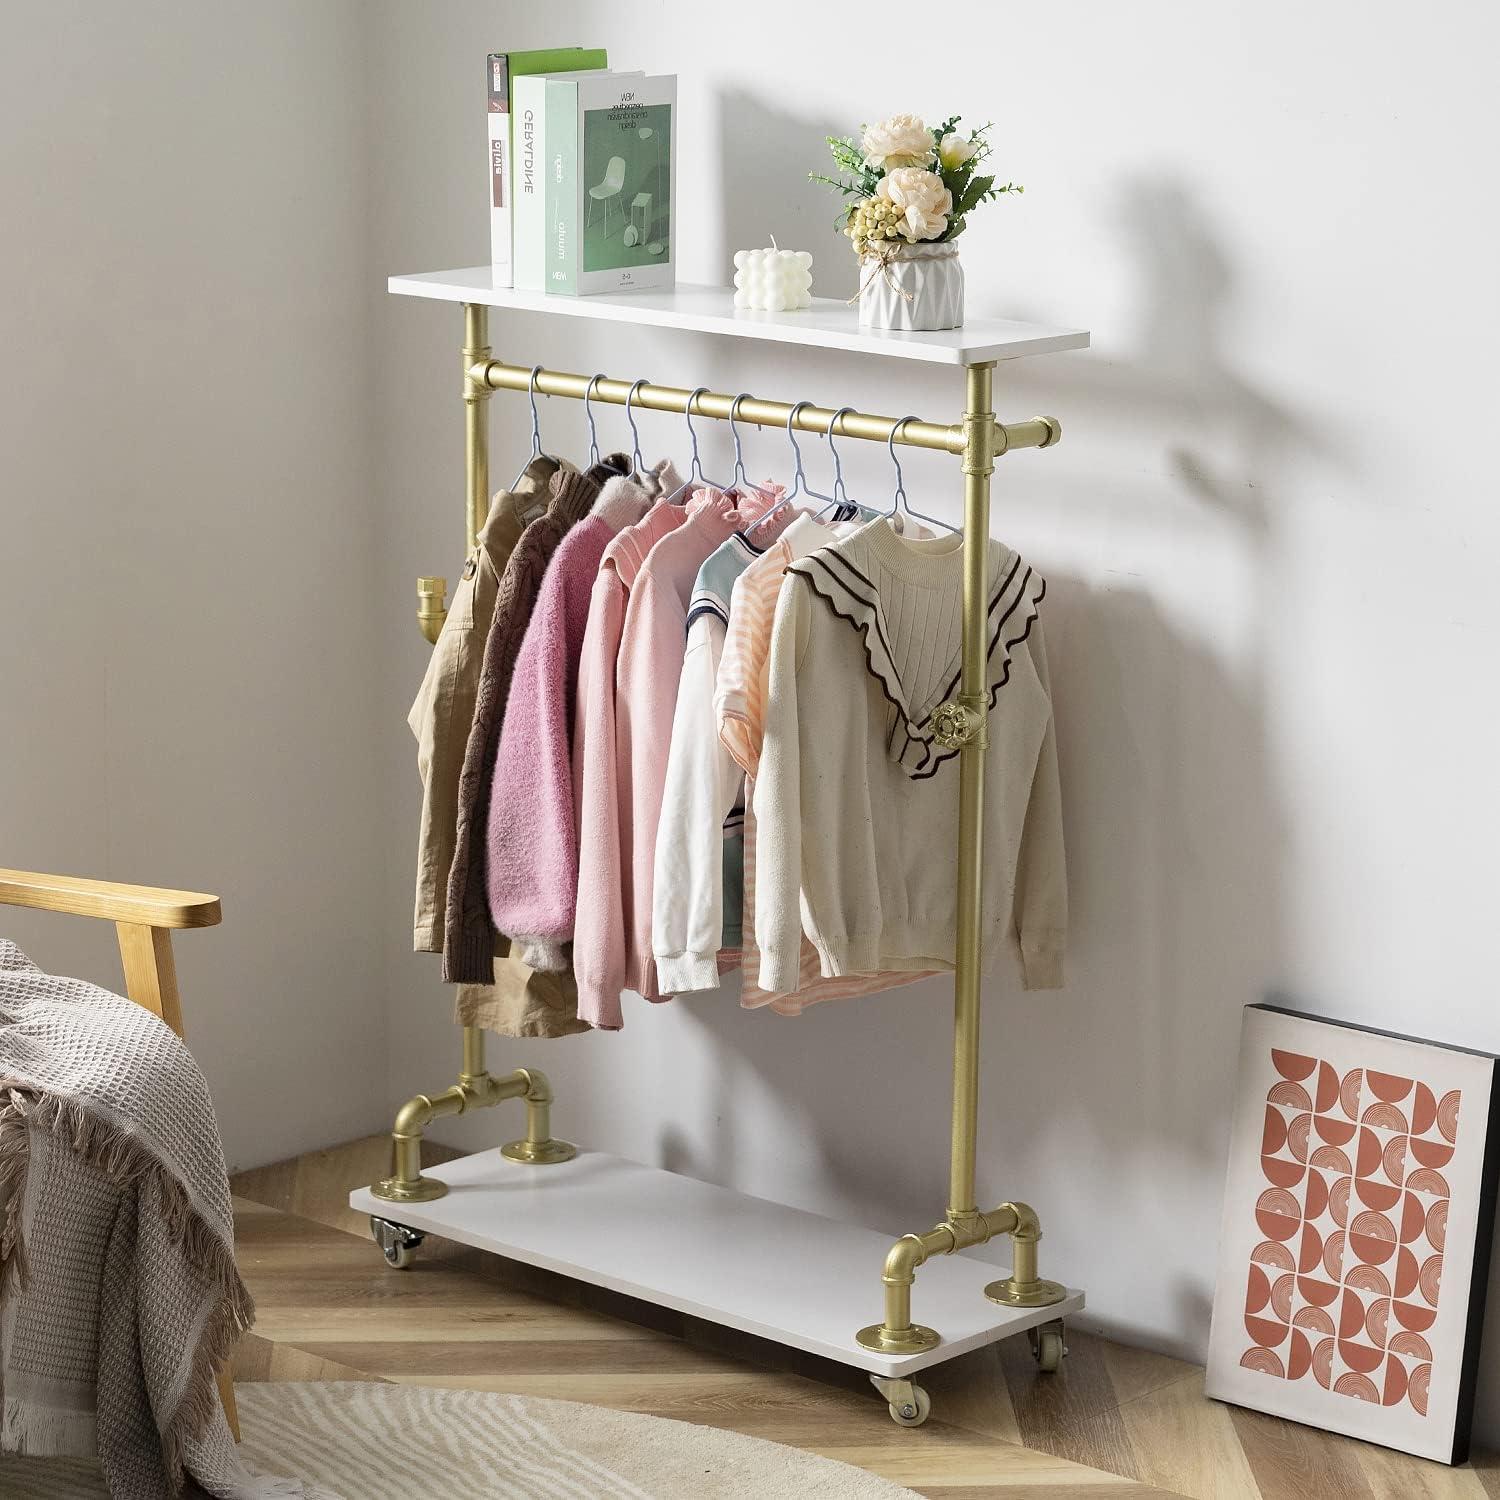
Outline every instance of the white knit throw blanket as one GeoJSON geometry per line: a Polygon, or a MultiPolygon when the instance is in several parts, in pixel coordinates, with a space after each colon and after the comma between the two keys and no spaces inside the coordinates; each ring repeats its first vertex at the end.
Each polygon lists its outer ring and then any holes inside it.
{"type": "Polygon", "coordinates": [[[252,1477],[240,1461],[216,1392],[216,1372],[254,1316],[252,1302],[235,1266],[229,1188],[217,1125],[206,1083],[183,1043],[158,1018],[133,1003],[81,981],[44,974],[10,942],[0,944],[0,1450],[99,1458],[113,1500],[158,1500],[184,1491],[240,1500],[320,1494],[294,1481],[252,1477]]]}

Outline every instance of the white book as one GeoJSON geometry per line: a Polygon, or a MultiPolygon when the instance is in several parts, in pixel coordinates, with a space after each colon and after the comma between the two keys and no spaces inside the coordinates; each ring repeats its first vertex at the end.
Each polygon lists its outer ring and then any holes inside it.
{"type": "Polygon", "coordinates": [[[547,223],[545,126],[546,106],[546,84],[549,79],[576,79],[600,77],[601,70],[594,70],[526,75],[514,78],[512,93],[512,139],[515,168],[512,198],[512,247],[513,286],[519,290],[543,291],[545,284],[545,271],[547,223]]]}

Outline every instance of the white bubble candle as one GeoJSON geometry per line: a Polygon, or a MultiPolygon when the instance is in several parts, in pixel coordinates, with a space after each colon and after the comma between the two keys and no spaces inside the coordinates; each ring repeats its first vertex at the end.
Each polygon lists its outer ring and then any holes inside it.
{"type": "Polygon", "coordinates": [[[809,307],[811,300],[810,290],[812,258],[810,252],[780,250],[772,237],[772,247],[738,251],[734,256],[734,307],[738,309],[789,311],[809,307]]]}

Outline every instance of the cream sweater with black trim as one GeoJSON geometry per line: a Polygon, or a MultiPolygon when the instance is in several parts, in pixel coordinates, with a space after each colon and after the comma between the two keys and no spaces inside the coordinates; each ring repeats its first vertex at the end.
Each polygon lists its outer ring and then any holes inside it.
{"type": "MultiPolygon", "coordinates": [[[[753,799],[758,828],[757,931],[761,946],[760,987],[776,992],[795,989],[802,931],[818,950],[824,975],[954,967],[959,757],[934,742],[932,712],[957,691],[961,650],[962,538],[903,540],[883,518],[789,566],[773,626],[763,756],[753,799]]],[[[1045,582],[1005,545],[992,541],[988,621],[989,748],[986,755],[982,945],[987,973],[1016,962],[1027,989],[1060,987],[1067,920],[1066,880],[1055,737],[1041,621],[1045,582]]]]}

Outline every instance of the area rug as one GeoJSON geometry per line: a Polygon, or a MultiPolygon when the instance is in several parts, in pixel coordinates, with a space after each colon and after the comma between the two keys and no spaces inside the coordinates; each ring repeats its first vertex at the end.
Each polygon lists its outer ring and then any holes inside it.
{"type": "MultiPolygon", "coordinates": [[[[868,1472],[786,1446],[709,1427],[564,1401],[484,1392],[378,1383],[248,1383],[237,1387],[244,1457],[253,1468],[312,1480],[344,1500],[407,1495],[444,1494],[503,1500],[782,1500],[811,1495],[823,1500],[913,1500],[913,1492],[868,1472]]],[[[106,1494],[95,1466],[68,1460],[48,1461],[0,1456],[0,1492],[9,1500],[93,1500],[106,1494]]]]}

